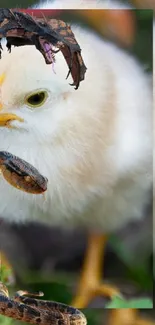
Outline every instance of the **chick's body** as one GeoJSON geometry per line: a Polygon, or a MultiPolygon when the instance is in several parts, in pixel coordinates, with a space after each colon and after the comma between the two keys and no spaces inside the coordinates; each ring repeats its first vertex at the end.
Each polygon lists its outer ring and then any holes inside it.
{"type": "Polygon", "coordinates": [[[65,79],[68,69],[65,61],[61,53],[56,54],[55,74],[51,66],[46,65],[41,53],[31,46],[12,48],[11,55],[4,50],[0,62],[0,76],[5,74],[0,87],[0,101],[2,108],[1,113],[13,113],[23,118],[25,122],[14,121],[10,124],[15,128],[0,127],[0,150],[6,150],[26,160],[37,168],[44,175],[48,178],[48,191],[43,195],[33,195],[22,192],[12,187],[1,176],[0,181],[0,216],[9,221],[24,222],[30,220],[37,220],[55,225],[70,226],[82,225],[103,232],[113,231],[132,219],[141,217],[143,208],[149,199],[149,190],[151,186],[151,123],[152,101],[150,82],[140,66],[135,60],[112,44],[104,41],[91,32],[72,26],[73,30],[82,50],[82,54],[87,68],[85,79],[77,91],[69,85],[70,80],[65,79]],[[29,107],[25,101],[25,97],[40,90],[46,91],[48,95],[44,104],[36,108],[29,107]]]}

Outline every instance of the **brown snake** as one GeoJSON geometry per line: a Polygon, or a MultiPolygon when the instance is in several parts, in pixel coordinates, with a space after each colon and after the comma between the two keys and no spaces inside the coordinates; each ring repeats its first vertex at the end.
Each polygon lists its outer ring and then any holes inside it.
{"type": "MultiPolygon", "coordinates": [[[[20,321],[27,322],[31,324],[50,325],[87,325],[87,320],[83,313],[77,309],[67,305],[57,302],[51,301],[39,300],[32,297],[36,296],[41,296],[44,294],[31,294],[25,291],[21,291],[17,292],[15,296],[10,299],[8,291],[4,284],[0,282],[0,314],[7,316],[20,321]]],[[[15,156],[8,152],[0,151],[0,170],[3,176],[6,180],[10,184],[20,190],[24,191],[28,193],[38,194],[42,193],[47,190],[47,178],[43,176],[31,165],[25,161],[15,156]]]]}
{"type": "MultiPolygon", "coordinates": [[[[37,296],[32,294],[32,295],[25,291],[18,291],[13,298],[10,298],[6,286],[2,283],[0,283],[0,314],[10,317],[14,319],[18,320],[32,324],[49,325],[86,325],[87,321],[84,314],[77,309],[61,303],[52,301],[41,300],[33,298],[27,297],[25,295],[37,296]]],[[[42,296],[41,292],[38,296],[42,296]]]]}
{"type": "Polygon", "coordinates": [[[47,185],[48,181],[46,177],[42,176],[38,171],[38,170],[24,160],[8,152],[4,151],[0,151],[0,171],[7,182],[11,185],[20,190],[33,194],[40,194],[46,191],[47,189],[47,185]]]}

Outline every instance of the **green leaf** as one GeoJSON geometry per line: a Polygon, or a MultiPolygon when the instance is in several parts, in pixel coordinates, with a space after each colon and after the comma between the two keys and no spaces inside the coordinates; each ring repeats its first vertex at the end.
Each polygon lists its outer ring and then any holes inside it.
{"type": "Polygon", "coordinates": [[[127,268],[126,273],[126,277],[140,286],[141,289],[145,291],[152,290],[153,288],[153,280],[152,275],[150,271],[149,263],[147,260],[140,263],[139,259],[136,261],[135,257],[130,249],[124,248],[124,244],[120,241],[116,235],[112,235],[110,238],[110,244],[113,249],[120,260],[125,264],[127,268]]]}
{"type": "Polygon", "coordinates": [[[118,297],[114,297],[112,301],[106,306],[106,308],[111,309],[115,308],[115,309],[124,308],[128,308],[145,309],[152,309],[153,307],[153,303],[151,299],[147,298],[140,298],[128,300],[122,299],[118,297]]]}
{"type": "Polygon", "coordinates": [[[0,315],[0,325],[11,325],[12,323],[12,319],[9,318],[4,316],[0,315]]]}

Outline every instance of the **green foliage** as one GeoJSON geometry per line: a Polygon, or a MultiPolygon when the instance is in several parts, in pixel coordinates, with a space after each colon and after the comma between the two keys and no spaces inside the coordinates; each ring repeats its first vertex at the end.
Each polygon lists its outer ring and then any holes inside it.
{"type": "Polygon", "coordinates": [[[5,266],[0,264],[0,278],[1,282],[6,283],[7,282],[7,278],[8,280],[11,276],[12,271],[11,270],[6,268],[5,266]]]}
{"type": "MultiPolygon", "coordinates": [[[[70,285],[76,283],[76,279],[74,275],[68,276],[69,275],[61,274],[57,273],[55,277],[53,275],[53,283],[48,276],[44,279],[40,277],[40,282],[37,274],[35,279],[33,274],[30,281],[33,281],[25,286],[33,292],[38,291],[42,291],[45,293],[45,297],[43,299],[59,301],[70,304],[72,296],[72,291],[70,285]]],[[[105,307],[106,309],[129,308],[145,309],[149,309],[153,308],[153,304],[150,298],[141,298],[126,300],[122,298],[118,297],[114,297],[111,302],[106,304],[105,307]]],[[[98,310],[88,309],[83,311],[87,318],[89,325],[98,325],[102,324],[102,320],[105,313],[104,309],[96,309],[98,310]]],[[[14,321],[9,318],[0,315],[0,325],[24,325],[22,322],[14,321]]],[[[8,271],[3,268],[3,279],[6,279],[8,275],[8,271]]],[[[16,289],[11,287],[11,291],[16,291],[16,289]]],[[[17,288],[20,289],[25,289],[23,288],[17,288]]]]}
{"type": "Polygon", "coordinates": [[[14,325],[11,323],[13,323],[11,319],[7,317],[5,317],[1,315],[0,316],[0,325],[14,325]]]}
{"type": "Polygon", "coordinates": [[[151,299],[147,298],[134,299],[128,300],[122,299],[118,297],[114,297],[112,301],[105,307],[109,309],[125,308],[148,309],[152,309],[153,307],[153,303],[151,299]]]}
{"type": "Polygon", "coordinates": [[[123,243],[119,240],[117,236],[113,235],[110,239],[110,242],[113,249],[122,262],[126,265],[127,269],[126,274],[127,279],[129,279],[129,281],[134,281],[137,286],[142,290],[145,291],[149,291],[153,290],[153,280],[152,271],[150,271],[149,262],[149,257],[148,255],[148,259],[140,261],[137,257],[137,259],[133,253],[134,252],[130,250],[130,246],[127,250],[126,246],[125,249],[123,243]]]}

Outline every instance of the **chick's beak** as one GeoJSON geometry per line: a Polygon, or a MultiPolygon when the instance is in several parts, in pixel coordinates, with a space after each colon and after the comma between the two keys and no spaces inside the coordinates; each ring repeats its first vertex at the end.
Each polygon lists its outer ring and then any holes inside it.
{"type": "MultiPolygon", "coordinates": [[[[22,122],[24,121],[23,119],[19,117],[15,114],[7,113],[5,113],[1,114],[0,112],[0,127],[11,127],[10,123],[15,120],[22,122]]],[[[1,109],[1,105],[0,103],[0,107],[1,109]]]]}
{"type": "MultiPolygon", "coordinates": [[[[15,114],[7,113],[1,113],[2,109],[3,111],[3,106],[4,106],[2,102],[0,102],[0,127],[11,127],[10,123],[15,120],[22,122],[24,121],[23,119],[19,117],[15,114]]],[[[6,77],[6,76],[4,73],[0,75],[0,87],[4,84],[6,77]]]]}

